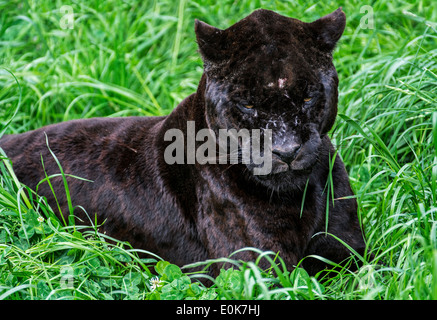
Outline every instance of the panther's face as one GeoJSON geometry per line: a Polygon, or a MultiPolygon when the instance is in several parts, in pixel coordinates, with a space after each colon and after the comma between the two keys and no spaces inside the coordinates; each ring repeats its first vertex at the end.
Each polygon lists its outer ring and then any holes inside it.
{"type": "MultiPolygon", "coordinates": [[[[337,74],[332,62],[331,52],[342,33],[345,25],[345,15],[340,9],[312,23],[306,23],[265,10],[258,10],[236,24],[225,30],[220,30],[196,20],[196,35],[204,63],[206,79],[205,100],[207,124],[219,136],[219,129],[235,129],[236,131],[258,129],[261,135],[260,152],[265,161],[271,161],[270,167],[261,174],[256,174],[256,170],[265,165],[252,161],[244,163],[255,180],[269,187],[275,188],[295,186],[301,187],[309,173],[318,160],[318,156],[323,137],[330,129],[334,123],[337,111],[337,74]],[[269,129],[271,133],[269,143],[267,143],[269,129]]],[[[247,146],[240,138],[239,158],[247,146]]],[[[251,147],[255,142],[252,135],[251,147]]]]}

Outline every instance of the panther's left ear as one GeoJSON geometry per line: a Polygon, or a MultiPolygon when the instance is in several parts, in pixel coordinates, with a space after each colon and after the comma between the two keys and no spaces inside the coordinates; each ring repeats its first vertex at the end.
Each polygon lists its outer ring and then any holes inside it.
{"type": "Polygon", "coordinates": [[[326,50],[332,52],[337,42],[342,35],[346,24],[346,16],[341,7],[333,12],[309,24],[309,26],[315,36],[316,40],[321,47],[326,50]]]}

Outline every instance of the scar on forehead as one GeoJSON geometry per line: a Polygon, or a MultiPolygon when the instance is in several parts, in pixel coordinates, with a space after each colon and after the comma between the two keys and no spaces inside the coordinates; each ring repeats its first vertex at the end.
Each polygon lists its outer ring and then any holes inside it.
{"type": "Polygon", "coordinates": [[[279,78],[278,80],[278,84],[279,88],[283,89],[282,88],[284,87],[287,80],[287,78],[279,78]]]}
{"type": "MultiPolygon", "coordinates": [[[[279,78],[277,84],[277,85],[280,89],[284,88],[286,83],[288,79],[286,78],[279,78]]],[[[276,85],[272,82],[271,82],[266,86],[270,87],[274,87],[276,85]]]]}

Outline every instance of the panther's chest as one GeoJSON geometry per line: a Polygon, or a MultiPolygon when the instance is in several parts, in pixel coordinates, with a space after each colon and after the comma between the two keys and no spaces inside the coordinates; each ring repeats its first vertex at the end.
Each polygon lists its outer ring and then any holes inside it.
{"type": "MultiPolygon", "coordinates": [[[[311,238],[323,220],[323,214],[312,195],[304,199],[298,196],[281,199],[275,195],[270,198],[259,198],[254,195],[248,195],[240,190],[236,192],[224,186],[220,181],[213,182],[209,179],[207,185],[201,184],[197,190],[198,205],[196,215],[198,231],[201,240],[210,252],[214,252],[214,256],[227,256],[233,252],[242,248],[251,247],[278,252],[284,252],[284,258],[292,263],[297,259],[302,256],[311,238]]],[[[247,259],[253,258],[249,252],[240,253],[240,258],[247,259]]]]}

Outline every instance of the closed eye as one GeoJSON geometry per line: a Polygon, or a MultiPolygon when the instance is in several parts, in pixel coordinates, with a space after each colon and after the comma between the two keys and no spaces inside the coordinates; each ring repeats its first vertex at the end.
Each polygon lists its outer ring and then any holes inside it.
{"type": "Polygon", "coordinates": [[[306,98],[305,97],[304,102],[309,102],[313,99],[310,97],[306,98]]]}

